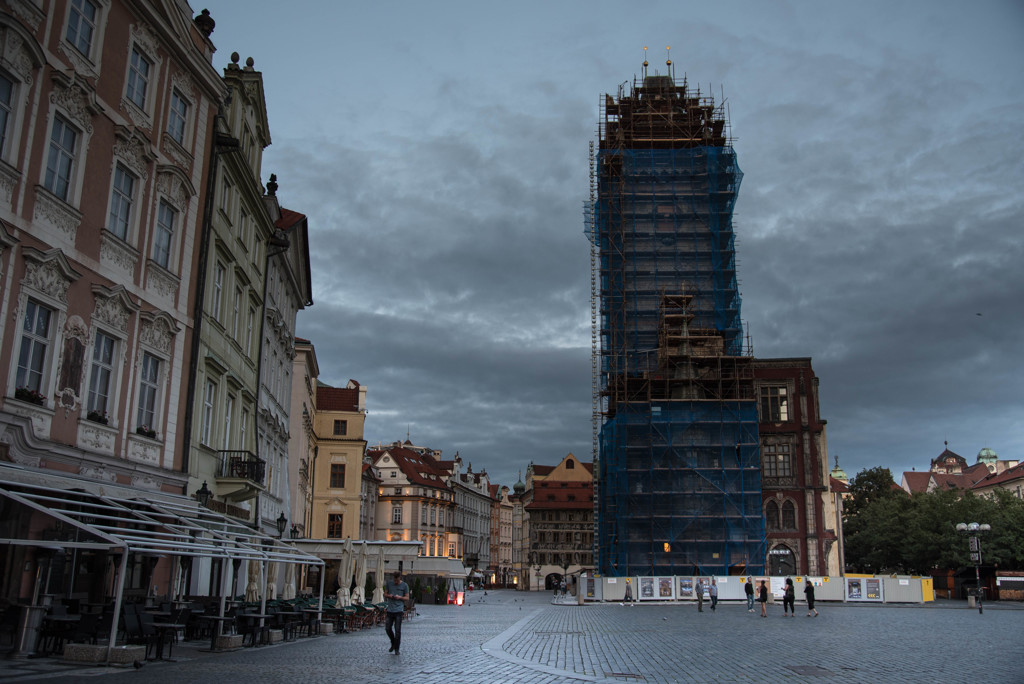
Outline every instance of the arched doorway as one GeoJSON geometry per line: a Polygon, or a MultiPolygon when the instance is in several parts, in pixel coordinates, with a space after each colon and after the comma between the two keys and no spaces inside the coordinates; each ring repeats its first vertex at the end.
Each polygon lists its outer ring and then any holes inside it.
{"type": "Polygon", "coordinates": [[[770,576],[785,576],[795,574],[795,555],[789,547],[783,544],[778,544],[769,551],[768,566],[770,576]]]}
{"type": "Polygon", "coordinates": [[[562,575],[558,573],[549,573],[545,578],[545,584],[544,586],[545,590],[553,591],[555,589],[559,587],[562,579],[562,575]]]}

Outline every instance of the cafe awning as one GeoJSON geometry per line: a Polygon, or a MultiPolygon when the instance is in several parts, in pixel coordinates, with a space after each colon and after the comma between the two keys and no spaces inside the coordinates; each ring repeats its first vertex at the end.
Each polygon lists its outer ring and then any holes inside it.
{"type": "Polygon", "coordinates": [[[239,559],[300,564],[323,565],[322,560],[235,520],[205,508],[188,498],[165,495],[144,498],[124,495],[102,495],[78,489],[62,489],[38,483],[18,482],[0,479],[0,505],[5,511],[6,524],[0,527],[0,544],[45,547],[125,549],[129,552],[159,555],[239,559]],[[19,507],[48,516],[53,522],[48,526],[13,525],[19,507]]]}

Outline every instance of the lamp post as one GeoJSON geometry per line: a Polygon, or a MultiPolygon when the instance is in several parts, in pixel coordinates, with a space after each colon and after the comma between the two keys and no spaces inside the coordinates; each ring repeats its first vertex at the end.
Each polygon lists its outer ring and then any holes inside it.
{"type": "Polygon", "coordinates": [[[200,506],[206,507],[212,495],[212,491],[208,487],[205,479],[200,489],[195,492],[195,497],[200,506]]]}
{"type": "Polygon", "coordinates": [[[276,525],[279,532],[279,538],[283,538],[283,535],[288,522],[287,519],[282,511],[276,521],[276,525]]]}
{"type": "Polygon", "coordinates": [[[967,523],[960,522],[955,526],[958,533],[968,538],[971,559],[975,564],[977,588],[977,602],[979,614],[983,614],[982,598],[983,590],[980,580],[980,567],[982,560],[980,537],[990,532],[992,527],[988,524],[980,524],[975,522],[967,523]]]}

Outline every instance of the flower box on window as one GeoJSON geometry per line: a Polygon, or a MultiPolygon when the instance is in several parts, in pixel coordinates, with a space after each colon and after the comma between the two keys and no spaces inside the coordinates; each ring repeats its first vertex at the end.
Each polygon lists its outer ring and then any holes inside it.
{"type": "Polygon", "coordinates": [[[147,426],[138,426],[136,429],[136,433],[151,439],[156,439],[156,430],[152,429],[147,426]]]}
{"type": "Polygon", "coordinates": [[[27,387],[20,387],[15,389],[15,398],[20,400],[38,405],[44,405],[46,400],[45,395],[27,387]]]}
{"type": "Polygon", "coordinates": [[[106,413],[101,411],[91,410],[87,412],[87,420],[95,422],[106,425],[110,422],[106,413]]]}

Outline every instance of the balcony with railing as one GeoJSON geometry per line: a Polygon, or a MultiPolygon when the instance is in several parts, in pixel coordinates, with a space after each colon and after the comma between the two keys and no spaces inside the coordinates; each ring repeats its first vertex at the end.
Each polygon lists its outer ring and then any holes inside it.
{"type": "Polygon", "coordinates": [[[224,497],[228,500],[238,502],[253,498],[265,489],[264,482],[267,463],[248,450],[222,450],[219,452],[221,459],[220,469],[217,479],[218,483],[222,488],[237,487],[224,497]]]}

